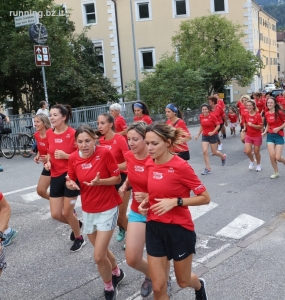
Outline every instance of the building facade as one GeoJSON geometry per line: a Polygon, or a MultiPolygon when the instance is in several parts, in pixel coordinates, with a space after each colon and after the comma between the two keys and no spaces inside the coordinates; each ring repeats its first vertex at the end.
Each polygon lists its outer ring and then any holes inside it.
{"type": "Polygon", "coordinates": [[[278,62],[278,78],[283,80],[284,82],[285,72],[285,32],[283,31],[279,32],[277,32],[277,38],[278,62]]]}
{"type": "Polygon", "coordinates": [[[267,83],[271,82],[278,77],[277,66],[276,20],[267,14],[252,0],[132,0],[116,0],[111,1],[99,0],[65,0],[65,4],[60,0],[55,0],[59,4],[63,4],[71,12],[71,20],[75,22],[77,33],[81,32],[85,26],[91,26],[87,34],[93,42],[98,54],[103,72],[120,91],[128,88],[128,83],[136,78],[135,65],[135,57],[138,73],[138,80],[142,79],[142,68],[150,72],[165,52],[174,52],[171,39],[179,29],[181,21],[214,13],[221,14],[230,20],[244,26],[245,37],[241,40],[245,48],[260,56],[266,66],[255,76],[251,85],[245,88],[241,88],[233,81],[232,85],[227,87],[227,95],[228,101],[237,101],[242,94],[259,90],[267,83]]]}

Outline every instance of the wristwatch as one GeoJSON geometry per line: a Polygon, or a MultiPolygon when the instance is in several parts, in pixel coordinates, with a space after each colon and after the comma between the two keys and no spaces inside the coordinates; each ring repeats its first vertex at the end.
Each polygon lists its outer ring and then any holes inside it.
{"type": "Polygon", "coordinates": [[[1,241],[5,241],[5,237],[2,231],[0,231],[0,239],[1,241]]]}
{"type": "Polygon", "coordinates": [[[178,197],[177,200],[177,205],[179,206],[183,206],[183,199],[178,197]]]}

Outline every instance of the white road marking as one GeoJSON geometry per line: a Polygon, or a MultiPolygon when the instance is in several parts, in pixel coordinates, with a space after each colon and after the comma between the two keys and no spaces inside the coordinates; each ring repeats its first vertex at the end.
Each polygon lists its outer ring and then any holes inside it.
{"type": "Polygon", "coordinates": [[[216,235],[236,239],[240,239],[252,231],[264,224],[264,221],[262,220],[246,214],[241,214],[235,219],[230,223],[217,232],[216,235]]]}
{"type": "Polygon", "coordinates": [[[202,263],[206,262],[209,259],[222,251],[230,246],[232,244],[227,243],[229,244],[226,244],[221,247],[220,248],[213,251],[209,253],[203,257],[196,260],[195,261],[195,262],[202,263]]]}
{"type": "Polygon", "coordinates": [[[197,219],[211,210],[217,207],[219,205],[213,202],[211,202],[207,205],[195,206],[188,207],[192,216],[192,220],[193,220],[197,219]]]}
{"type": "Polygon", "coordinates": [[[136,300],[141,299],[141,296],[137,296],[140,295],[140,292],[136,292],[136,293],[126,299],[127,300],[136,300]]]}
{"type": "Polygon", "coordinates": [[[16,193],[27,190],[36,188],[37,186],[38,185],[33,185],[35,186],[32,186],[16,190],[9,192],[3,193],[4,196],[8,196],[8,195],[16,193]]]}
{"type": "Polygon", "coordinates": [[[26,203],[32,202],[36,200],[42,199],[41,196],[38,195],[37,192],[32,192],[27,194],[21,195],[21,196],[26,203]]]}

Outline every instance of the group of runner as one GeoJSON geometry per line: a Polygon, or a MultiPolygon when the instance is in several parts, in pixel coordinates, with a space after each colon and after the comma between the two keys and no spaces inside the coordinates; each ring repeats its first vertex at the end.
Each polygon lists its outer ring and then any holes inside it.
{"type": "MultiPolygon", "coordinates": [[[[195,251],[196,236],[194,226],[188,206],[208,205],[210,197],[206,189],[188,163],[190,152],[187,143],[192,137],[182,117],[181,111],[175,104],[169,103],[165,109],[167,121],[153,123],[145,103],[138,101],[132,105],[134,115],[134,122],[128,126],[120,113],[122,107],[117,103],[110,105],[110,114],[105,113],[98,116],[96,132],[90,125],[81,125],[76,131],[67,124],[72,114],[70,106],[58,104],[53,106],[50,111],[50,119],[44,114],[35,115],[34,122],[37,132],[35,136],[38,147],[38,153],[34,159],[36,163],[43,163],[44,168],[39,179],[37,193],[50,202],[51,217],[71,227],[72,252],[78,252],[86,243],[81,233],[81,227],[94,247],[94,258],[103,281],[105,299],[115,300],[118,291],[117,287],[125,276],[124,271],[118,268],[115,256],[109,249],[109,244],[116,226],[120,226],[116,241],[124,241],[126,260],[129,266],[144,274],[141,290],[141,297],[148,297],[153,291],[155,299],[169,299],[171,280],[169,272],[172,259],[177,282],[181,288],[190,287],[195,289],[196,299],[207,299],[204,280],[191,273],[192,258],[195,251]],[[74,209],[79,192],[81,197],[82,209],[82,220],[78,219],[74,209]],[[126,215],[131,192],[132,200],[128,218],[126,215]],[[147,259],[142,256],[146,243],[147,259]],[[190,197],[191,189],[195,195],[190,197]]],[[[250,160],[249,168],[253,169],[256,159],[256,170],[261,171],[259,148],[262,142],[262,135],[267,134],[267,144],[274,173],[271,178],[278,178],[277,160],[285,164],[285,160],[281,155],[284,142],[285,115],[277,100],[270,96],[260,104],[262,96],[256,93],[254,101],[246,95],[241,97],[236,108],[231,106],[227,114],[223,100],[216,94],[208,98],[208,102],[201,105],[200,128],[195,140],[202,134],[202,146],[205,168],[201,175],[211,174],[208,150],[209,144],[212,154],[221,158],[222,167],[226,164],[227,155],[222,152],[222,145],[220,137],[226,138],[226,127],[229,119],[231,135],[235,136],[237,123],[241,125],[241,138],[245,145],[245,151],[250,160]]]]}

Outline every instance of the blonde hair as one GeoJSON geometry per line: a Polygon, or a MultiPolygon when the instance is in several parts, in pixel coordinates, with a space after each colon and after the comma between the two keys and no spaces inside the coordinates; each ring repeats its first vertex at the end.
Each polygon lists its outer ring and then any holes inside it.
{"type": "Polygon", "coordinates": [[[169,142],[170,141],[169,149],[171,153],[173,153],[170,149],[175,147],[179,149],[181,149],[181,145],[187,142],[187,136],[189,135],[187,132],[180,128],[176,128],[165,123],[160,122],[156,122],[147,126],[146,130],[146,134],[148,132],[153,132],[159,136],[164,142],[169,142]]]}
{"type": "Polygon", "coordinates": [[[241,99],[241,101],[244,97],[246,100],[247,101],[251,100],[250,96],[246,95],[242,95],[241,99]]]}
{"type": "Polygon", "coordinates": [[[44,123],[45,128],[47,129],[51,128],[51,124],[49,119],[45,114],[41,113],[39,114],[37,114],[34,118],[34,119],[37,118],[44,123]]]}

